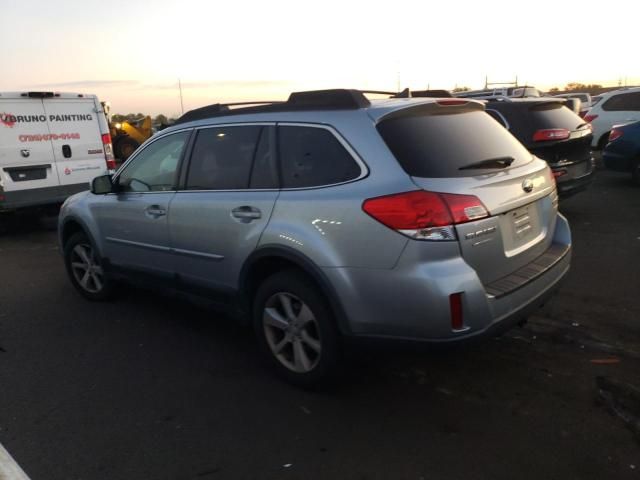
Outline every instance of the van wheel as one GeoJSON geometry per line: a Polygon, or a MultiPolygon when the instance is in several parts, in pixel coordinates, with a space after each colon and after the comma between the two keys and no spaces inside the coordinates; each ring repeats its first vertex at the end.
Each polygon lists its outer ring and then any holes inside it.
{"type": "Polygon", "coordinates": [[[129,158],[140,145],[137,141],[130,137],[126,136],[120,139],[118,143],[119,156],[123,161],[129,158]]]}
{"type": "Polygon", "coordinates": [[[339,336],[330,308],[318,289],[306,276],[294,271],[283,271],[270,277],[259,287],[254,299],[253,310],[254,327],[261,348],[278,374],[291,383],[304,388],[318,387],[328,382],[336,374],[340,356],[339,336]]]}
{"type": "Polygon", "coordinates": [[[64,246],[64,260],[66,268],[72,284],[85,298],[96,301],[100,301],[105,300],[111,297],[113,289],[112,282],[105,273],[102,267],[99,256],[93,244],[84,232],[78,232],[71,236],[64,246]]]}

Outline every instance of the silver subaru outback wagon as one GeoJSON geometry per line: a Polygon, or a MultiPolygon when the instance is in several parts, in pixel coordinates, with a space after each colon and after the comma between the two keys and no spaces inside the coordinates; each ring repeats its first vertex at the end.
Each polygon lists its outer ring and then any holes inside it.
{"type": "Polygon", "coordinates": [[[296,92],[285,102],[230,109],[218,104],[188,112],[176,125],[149,139],[114,175],[95,178],[90,191],[74,195],[62,206],[58,236],[71,282],[86,299],[102,300],[111,296],[118,281],[134,280],[207,297],[251,319],[261,347],[274,367],[291,382],[309,386],[329,378],[337,370],[343,341],[349,337],[408,340],[443,343],[480,337],[523,320],[549,296],[570,267],[571,237],[567,220],[559,213],[556,187],[547,163],[531,155],[517,140],[485,112],[483,104],[469,99],[396,98],[370,100],[358,90],[296,92]]]}

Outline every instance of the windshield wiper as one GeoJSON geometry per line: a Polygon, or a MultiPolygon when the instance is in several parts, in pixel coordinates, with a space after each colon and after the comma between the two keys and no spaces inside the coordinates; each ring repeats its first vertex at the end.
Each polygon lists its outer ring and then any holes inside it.
{"type": "Polygon", "coordinates": [[[484,160],[467,165],[459,168],[459,170],[475,169],[490,168],[505,168],[510,166],[515,160],[514,158],[509,156],[499,157],[484,160]]]}

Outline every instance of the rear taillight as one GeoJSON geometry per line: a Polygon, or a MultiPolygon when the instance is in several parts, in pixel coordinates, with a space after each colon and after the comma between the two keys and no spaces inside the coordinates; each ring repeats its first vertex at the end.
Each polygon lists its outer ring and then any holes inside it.
{"type": "Polygon", "coordinates": [[[109,133],[107,133],[102,135],[102,139],[103,149],[105,156],[106,165],[108,170],[116,170],[116,164],[115,159],[113,154],[113,150],[111,141],[111,137],[109,133]]]}
{"type": "Polygon", "coordinates": [[[623,136],[623,131],[615,128],[613,128],[610,133],[608,139],[609,142],[611,142],[623,136]]]}
{"type": "Polygon", "coordinates": [[[585,122],[590,123],[598,117],[598,115],[586,114],[584,117],[585,122]]]}
{"type": "Polygon", "coordinates": [[[551,141],[568,139],[570,135],[569,130],[565,129],[543,129],[535,132],[533,136],[533,141],[537,142],[542,141],[551,141]]]}
{"type": "Polygon", "coordinates": [[[488,216],[488,212],[482,203],[477,197],[470,195],[446,194],[423,191],[413,191],[369,199],[364,202],[362,207],[365,212],[378,221],[386,226],[412,238],[420,240],[456,240],[454,225],[484,218],[488,216]]]}

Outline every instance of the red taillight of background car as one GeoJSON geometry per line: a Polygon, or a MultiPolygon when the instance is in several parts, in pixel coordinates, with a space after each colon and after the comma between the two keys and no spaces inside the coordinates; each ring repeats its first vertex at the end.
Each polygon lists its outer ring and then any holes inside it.
{"type": "Polygon", "coordinates": [[[586,114],[584,117],[585,122],[590,123],[598,117],[598,115],[586,114]]]}
{"type": "Polygon", "coordinates": [[[549,141],[569,139],[570,134],[569,130],[565,129],[543,129],[535,132],[533,136],[533,141],[537,142],[540,141],[549,141]]]}
{"type": "Polygon", "coordinates": [[[106,165],[108,170],[112,170],[116,169],[116,164],[113,152],[111,137],[109,133],[107,133],[102,135],[102,139],[103,149],[105,156],[106,165]]]}
{"type": "Polygon", "coordinates": [[[477,197],[470,195],[446,194],[423,191],[413,191],[369,199],[364,202],[362,207],[365,212],[378,221],[386,226],[412,238],[424,240],[456,240],[454,225],[484,218],[488,216],[488,212],[482,203],[477,197]]]}
{"type": "Polygon", "coordinates": [[[623,131],[619,129],[613,128],[610,133],[608,139],[609,142],[611,142],[623,136],[623,131]]]}

